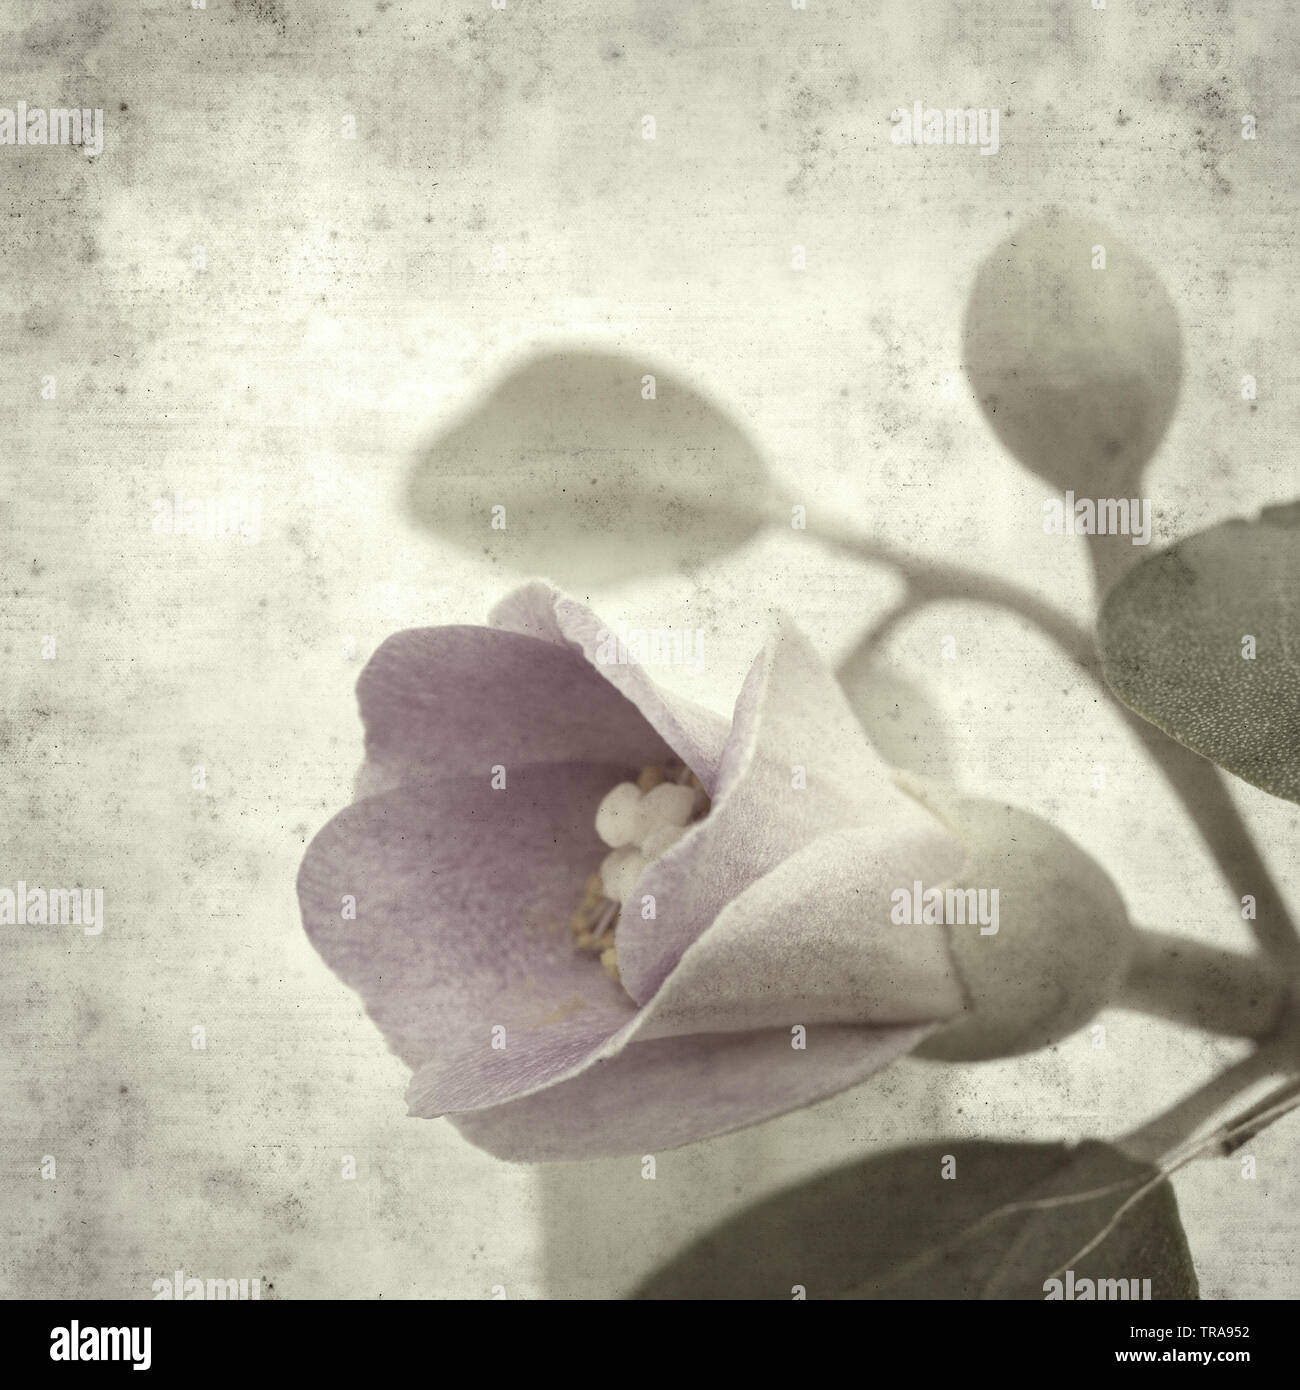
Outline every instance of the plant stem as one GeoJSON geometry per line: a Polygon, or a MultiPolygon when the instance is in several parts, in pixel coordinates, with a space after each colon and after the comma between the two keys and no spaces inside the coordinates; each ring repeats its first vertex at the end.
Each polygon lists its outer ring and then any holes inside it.
{"type": "Polygon", "coordinates": [[[1114,1141],[1115,1147],[1137,1160],[1160,1164],[1186,1145],[1235,1097],[1268,1077],[1288,1074],[1296,1065],[1295,1047],[1278,1046],[1259,1048],[1185,1096],[1171,1107],[1128,1134],[1114,1141]]]}
{"type": "MultiPolygon", "coordinates": [[[[868,561],[888,564],[907,580],[908,610],[941,600],[964,600],[1005,608],[1027,619],[1053,640],[1061,652],[1113,699],[1116,706],[1156,763],[1185,808],[1237,899],[1254,898],[1255,917],[1248,922],[1262,950],[1292,974],[1300,974],[1300,934],[1283,896],[1232,801],[1220,772],[1212,763],[1173,740],[1117,700],[1106,683],[1095,644],[1089,632],[1058,608],[1017,584],[942,561],[922,560],[833,517],[810,528],[808,534],[868,561]]],[[[1098,551],[1094,555],[1099,585],[1109,564],[1098,551]]],[[[772,515],[788,525],[785,500],[774,504],[772,515]]],[[[881,629],[886,632],[902,614],[891,615],[881,629]]]]}
{"type": "Polygon", "coordinates": [[[1291,996],[1287,980],[1272,966],[1257,957],[1226,951],[1175,935],[1140,930],[1134,960],[1120,994],[1113,1002],[1116,1007],[1142,1012],[1210,1032],[1258,1040],[1271,1036],[1279,1027],[1291,996]]]}
{"type": "Polygon", "coordinates": [[[1300,973],[1300,937],[1284,898],[1232,800],[1222,774],[1215,765],[1168,737],[1153,725],[1126,711],[1129,723],[1158,764],[1184,806],[1237,899],[1254,898],[1255,918],[1247,921],[1261,949],[1289,973],[1300,973]]]}
{"type": "MultiPolygon", "coordinates": [[[[1224,876],[1238,898],[1253,897],[1255,904],[1254,933],[1261,949],[1293,973],[1300,973],[1300,936],[1281,893],[1232,800],[1230,791],[1219,768],[1124,708],[1127,719],[1183,803],[1224,876]]],[[[1139,559],[1123,536],[1088,536],[1087,551],[1092,569],[1096,605],[1099,611],[1108,592],[1139,559]]]]}

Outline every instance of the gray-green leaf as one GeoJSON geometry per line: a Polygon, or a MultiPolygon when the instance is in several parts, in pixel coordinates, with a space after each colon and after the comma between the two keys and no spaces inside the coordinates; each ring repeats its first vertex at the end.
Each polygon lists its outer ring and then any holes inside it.
{"type": "Polygon", "coordinates": [[[1231,520],[1188,538],[1138,564],[1107,594],[1099,621],[1098,638],[1106,681],[1125,704],[1180,742],[1261,789],[1292,801],[1300,801],[1300,502],[1263,510],[1257,521],[1231,520]]]}
{"type": "MultiPolygon", "coordinates": [[[[1098,1141],[1076,1146],[950,1140],[879,1154],[757,1203],[693,1244],[656,1273],[634,1296],[649,1299],[790,1299],[798,1287],[810,1298],[893,1299],[1046,1299],[1048,1280],[1072,1271],[1076,1299],[1087,1281],[1103,1280],[1140,1281],[1149,1279],[1151,1299],[1196,1299],[1197,1282],[1172,1190],[1153,1167],[1098,1141]]],[[[1120,1296],[1113,1284],[1106,1296],[1120,1296]]]]}

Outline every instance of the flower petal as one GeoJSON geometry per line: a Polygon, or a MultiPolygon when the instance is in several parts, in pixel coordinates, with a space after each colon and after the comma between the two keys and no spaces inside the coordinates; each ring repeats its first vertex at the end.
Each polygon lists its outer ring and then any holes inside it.
{"type": "MultiPolygon", "coordinates": [[[[506,1028],[500,1048],[485,1047],[480,1039],[490,1031],[484,1027],[442,1040],[432,1056],[417,1068],[405,1092],[409,1115],[429,1120],[453,1113],[489,1109],[564,1083],[596,1063],[598,1058],[619,1053],[633,1026],[625,1013],[614,1019],[605,1011],[594,1009],[568,1017],[561,1011],[537,1026],[515,1026],[506,1028]]],[[[584,958],[585,967],[609,983],[614,983],[594,957],[584,958]]]]}
{"type": "Polygon", "coordinates": [[[369,661],[358,682],[358,697],[366,733],[367,761],[381,769],[396,769],[404,779],[474,775],[486,782],[494,766],[504,766],[509,774],[527,765],[579,762],[616,764],[616,780],[668,755],[671,750],[628,699],[602,679],[578,653],[537,638],[486,627],[449,626],[402,631],[387,639],[369,661]]]}
{"type": "Polygon", "coordinates": [[[871,747],[831,673],[792,623],[786,618],[752,668],[738,697],[732,730],[721,759],[717,790],[710,813],[646,872],[636,891],[655,898],[656,916],[651,920],[629,912],[619,930],[619,960],[624,986],[637,1002],[647,1003],[689,947],[744,889],[821,835],[839,829],[887,826],[905,842],[928,842],[939,822],[929,811],[898,788],[888,768],[871,747]]]}
{"type": "Polygon", "coordinates": [[[606,852],[594,832],[594,809],[620,770],[599,765],[511,770],[506,790],[492,791],[487,778],[445,780],[381,793],[342,811],[313,840],[299,873],[298,889],[306,930],[331,969],[358,993],[395,1053],[414,1068],[443,1052],[493,1052],[493,1026],[503,1025],[508,1049],[519,1035],[537,1032],[532,1061],[534,1082],[571,1066],[575,1047],[584,1057],[600,1037],[615,1034],[635,1012],[626,995],[593,958],[576,953],[567,924],[585,880],[606,852]],[[355,921],[343,916],[345,895],[355,899],[355,921]]]}
{"type": "Polygon", "coordinates": [[[913,1024],[949,1018],[963,1008],[963,995],[952,965],[945,927],[920,924],[902,926],[891,922],[891,892],[902,887],[910,894],[915,878],[933,886],[950,880],[960,869],[965,854],[956,839],[936,821],[931,825],[902,833],[892,825],[836,832],[820,837],[743,891],[691,946],[637,1019],[636,1037],[643,1039],[703,1031],[744,1031],[801,1024],[913,1024]]]}
{"type": "Polygon", "coordinates": [[[500,1106],[450,1117],[468,1141],[502,1159],[523,1162],[561,1161],[658,1152],[727,1133],[811,1104],[856,1085],[914,1047],[934,1025],[917,1027],[875,1028],[835,1026],[807,1029],[806,1050],[793,1049],[790,1031],[689,1036],[635,1044],[568,1081],[500,1106]]]}
{"type": "Polygon", "coordinates": [[[676,754],[695,772],[711,796],[714,790],[721,756],[728,737],[728,720],[683,697],[660,689],[637,662],[606,662],[598,658],[610,630],[589,608],[542,581],[531,581],[503,598],[493,609],[490,620],[495,627],[539,638],[580,652],[596,673],[631,700],[676,754]]]}
{"type": "Polygon", "coordinates": [[[486,1054],[475,1039],[441,1049],[413,1078],[406,1094],[410,1113],[427,1118],[502,1104],[568,1082],[590,1068],[606,1074],[610,1059],[627,1047],[670,1036],[787,1031],[795,1024],[919,1025],[949,1019],[964,1005],[943,927],[921,924],[902,926],[891,922],[891,891],[903,887],[910,895],[914,875],[934,884],[947,880],[962,866],[963,848],[936,820],[920,839],[882,828],[839,832],[820,838],[743,892],[689,950],[653,999],[617,1033],[584,1025],[583,1018],[552,1023],[548,1028],[512,1032],[505,1050],[486,1054]]]}

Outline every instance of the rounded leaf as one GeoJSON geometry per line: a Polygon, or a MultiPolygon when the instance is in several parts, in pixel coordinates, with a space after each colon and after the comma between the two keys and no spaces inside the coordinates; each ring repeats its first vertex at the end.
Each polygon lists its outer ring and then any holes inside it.
{"type": "Polygon", "coordinates": [[[1077,1146],[948,1140],[877,1154],[752,1205],[684,1250],[648,1280],[634,1297],[655,1299],[791,1299],[797,1286],[810,1299],[1045,1299],[1055,1292],[1049,1281],[1057,1273],[1073,1297],[1086,1296],[1082,1280],[1090,1280],[1094,1300],[1099,1280],[1126,1280],[1123,1293],[1111,1286],[1105,1297],[1148,1297],[1154,1300],[1197,1298],[1198,1285],[1172,1190],[1155,1168],[1104,1144],[1090,1141],[1077,1146]],[[1110,1232],[1090,1250],[1085,1249],[1130,1201],[1110,1232]]]}
{"type": "Polygon", "coordinates": [[[1257,521],[1231,520],[1190,537],[1146,559],[1127,572],[1106,597],[1099,620],[1098,639],[1106,681],[1124,703],[1184,745],[1272,795],[1300,803],[1300,502],[1264,510],[1257,521]]]}
{"type": "Polygon", "coordinates": [[[762,460],[741,430],[723,411],[674,374],[652,363],[602,352],[567,350],[539,354],[515,368],[463,416],[442,432],[415,465],[408,484],[408,502],[415,519],[438,534],[523,573],[538,574],[577,589],[639,575],[696,568],[744,542],[764,523],[769,481],[762,460]]]}

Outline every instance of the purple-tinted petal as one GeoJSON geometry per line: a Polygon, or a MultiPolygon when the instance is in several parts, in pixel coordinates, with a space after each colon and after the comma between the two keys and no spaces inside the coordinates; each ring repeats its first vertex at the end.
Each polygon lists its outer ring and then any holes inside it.
{"type": "Polygon", "coordinates": [[[580,762],[613,764],[617,780],[669,755],[670,750],[633,703],[611,686],[575,651],[538,638],[486,627],[449,626],[402,631],[385,641],[367,665],[358,682],[358,697],[365,729],[368,762],[386,771],[397,770],[405,780],[465,776],[488,778],[496,764],[510,772],[529,765],[580,762]]]}
{"type": "MultiPolygon", "coordinates": [[[[496,1048],[484,1047],[476,1035],[443,1039],[430,1059],[416,1070],[406,1093],[409,1115],[431,1119],[453,1112],[490,1108],[565,1081],[594,1064],[597,1057],[618,1052],[635,1022],[628,1019],[636,1007],[625,996],[626,1010],[615,1019],[607,1010],[585,1009],[571,1017],[562,1016],[563,1011],[539,1026],[506,1027],[496,1048]]],[[[589,955],[580,959],[584,967],[612,983],[597,959],[589,955]]]]}
{"type": "Polygon", "coordinates": [[[950,880],[961,867],[964,851],[956,839],[936,821],[908,832],[889,826],[837,832],[818,838],[740,894],[689,949],[636,1021],[637,1039],[710,1031],[746,1031],[799,1024],[914,1024],[944,1019],[962,1010],[963,997],[953,969],[943,926],[893,924],[891,892],[903,887],[910,895],[915,878],[933,886],[950,880]]]}
{"type": "Polygon", "coordinates": [[[960,1011],[963,1003],[942,926],[894,924],[890,919],[893,889],[911,890],[914,876],[936,885],[955,875],[964,857],[960,844],[935,820],[921,835],[903,836],[889,828],[838,832],[818,839],[743,892],[689,950],[653,999],[616,1034],[581,1017],[541,1030],[511,1034],[504,1049],[489,1055],[472,1039],[458,1048],[444,1047],[416,1073],[406,1094],[410,1113],[426,1118],[501,1104],[567,1082],[589,1068],[603,1069],[622,1048],[669,1036],[786,1030],[795,1024],[919,1025],[945,1019],[960,1011]]]}
{"type": "Polygon", "coordinates": [[[580,653],[596,673],[631,700],[682,761],[694,771],[711,795],[715,789],[721,757],[728,738],[728,722],[722,717],[676,694],[659,689],[638,663],[601,660],[611,632],[589,608],[543,582],[534,580],[506,596],[494,607],[490,620],[494,627],[529,635],[580,653]]]}
{"type": "Polygon", "coordinates": [[[833,1026],[808,1028],[805,1050],[793,1049],[791,1031],[688,1036],[635,1044],[558,1085],[496,1107],[450,1117],[467,1140],[500,1158],[523,1162],[578,1160],[618,1155],[654,1153],[736,1130],[808,1105],[855,1085],[913,1048],[933,1025],[919,1027],[875,1028],[833,1026]]]}
{"type": "Polygon", "coordinates": [[[690,945],[710,926],[724,907],[747,887],[822,834],[839,829],[889,826],[902,839],[928,836],[938,823],[930,812],[898,789],[888,768],[870,746],[835,680],[804,637],[785,619],[749,673],[737,702],[733,727],[721,760],[717,793],[710,814],[642,876],[635,895],[653,895],[657,911],[653,921],[628,912],[619,930],[619,962],[625,987],[638,1002],[648,1002],[690,945]]]}
{"type": "Polygon", "coordinates": [[[314,838],[300,871],[298,889],[306,930],[329,966],[358,993],[396,1054],[414,1068],[442,1053],[492,1052],[493,1026],[504,1026],[508,1052],[531,1033],[533,1079],[569,1068],[577,1035],[586,1053],[596,1037],[615,1034],[634,1013],[630,1000],[593,957],[577,953],[567,924],[584,884],[605,851],[593,832],[594,809],[620,770],[603,765],[511,770],[505,790],[493,791],[487,778],[445,780],[380,793],[341,812],[314,838]],[[342,915],[348,897],[355,899],[355,921],[342,915]]]}

